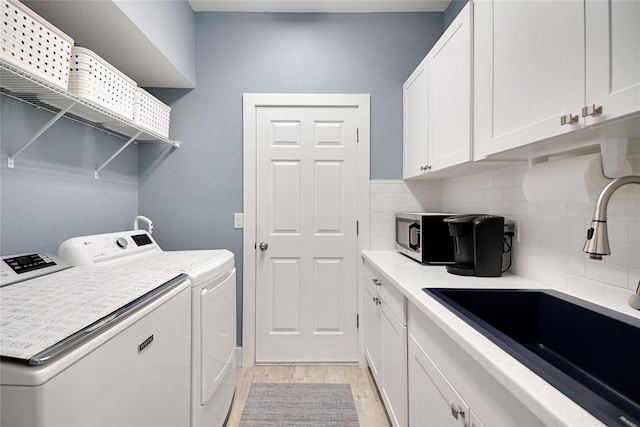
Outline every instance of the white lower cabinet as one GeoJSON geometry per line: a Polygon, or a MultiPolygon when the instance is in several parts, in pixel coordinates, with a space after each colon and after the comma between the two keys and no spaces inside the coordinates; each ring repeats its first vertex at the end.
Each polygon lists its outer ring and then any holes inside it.
{"type": "Polygon", "coordinates": [[[456,426],[465,427],[506,426],[526,426],[543,425],[542,421],[530,410],[490,372],[456,342],[453,334],[430,317],[428,310],[409,302],[400,290],[369,262],[365,260],[363,280],[364,296],[364,335],[365,355],[386,410],[393,426],[424,427],[456,426]]]}
{"type": "Polygon", "coordinates": [[[374,268],[365,262],[364,287],[364,322],[365,354],[375,381],[392,424],[397,427],[408,425],[407,383],[407,345],[406,304],[405,299],[399,290],[382,278],[374,268]]]}
{"type": "Polygon", "coordinates": [[[381,347],[380,343],[381,339],[380,332],[380,310],[378,304],[378,292],[365,284],[364,319],[365,353],[370,369],[375,380],[379,383],[380,373],[379,369],[381,365],[380,356],[381,347]]]}
{"type": "Polygon", "coordinates": [[[469,413],[469,407],[437,367],[412,335],[409,335],[408,355],[409,387],[409,425],[414,426],[421,426],[425,427],[432,426],[464,426],[469,413]]]}
{"type": "Polygon", "coordinates": [[[387,407],[389,416],[394,426],[407,426],[407,328],[390,310],[383,300],[381,307],[381,319],[380,328],[382,352],[382,382],[381,395],[387,407]]]}
{"type": "Polygon", "coordinates": [[[543,425],[541,421],[482,366],[475,360],[450,336],[416,306],[409,304],[408,311],[408,330],[409,334],[408,357],[408,381],[409,425],[418,427],[439,426],[473,426],[478,427],[498,425],[543,425]]]}

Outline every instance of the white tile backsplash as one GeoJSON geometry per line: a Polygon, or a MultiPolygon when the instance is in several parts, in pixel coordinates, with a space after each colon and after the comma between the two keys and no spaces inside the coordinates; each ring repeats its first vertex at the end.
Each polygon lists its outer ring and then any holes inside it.
{"type": "MultiPolygon", "coordinates": [[[[569,292],[577,287],[583,287],[603,296],[608,292],[635,290],[640,278],[640,186],[630,185],[622,188],[612,196],[608,211],[610,240],[612,255],[601,261],[591,260],[582,250],[587,229],[590,223],[595,203],[530,203],[526,201],[522,189],[522,180],[528,166],[524,164],[520,166],[440,181],[384,181],[372,180],[370,184],[372,198],[371,211],[372,230],[371,245],[372,250],[394,250],[394,213],[402,211],[433,211],[487,213],[495,214],[518,220],[520,242],[514,242],[514,253],[513,270],[517,274],[537,280],[553,283],[569,292]]],[[[640,154],[628,157],[635,174],[640,173],[640,154]]]]}
{"type": "Polygon", "coordinates": [[[414,212],[437,211],[441,209],[442,188],[440,182],[407,182],[400,180],[371,180],[370,185],[370,194],[371,198],[370,215],[371,225],[370,246],[372,250],[395,250],[395,212],[414,212]]]}

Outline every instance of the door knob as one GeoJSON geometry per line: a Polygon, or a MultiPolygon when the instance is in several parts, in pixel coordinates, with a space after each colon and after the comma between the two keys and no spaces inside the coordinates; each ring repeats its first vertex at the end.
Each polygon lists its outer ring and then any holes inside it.
{"type": "Polygon", "coordinates": [[[259,249],[262,251],[264,251],[268,249],[268,244],[265,242],[261,242],[259,245],[259,249]]]}

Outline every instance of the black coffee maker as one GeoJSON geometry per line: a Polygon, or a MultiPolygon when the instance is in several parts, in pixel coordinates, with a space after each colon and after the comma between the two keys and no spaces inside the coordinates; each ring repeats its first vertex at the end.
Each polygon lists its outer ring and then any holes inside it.
{"type": "Polygon", "coordinates": [[[454,250],[455,264],[446,266],[447,272],[458,275],[486,277],[499,277],[502,273],[502,264],[504,229],[504,217],[491,215],[481,215],[473,214],[448,217],[444,221],[449,225],[449,232],[454,241],[454,250]]]}

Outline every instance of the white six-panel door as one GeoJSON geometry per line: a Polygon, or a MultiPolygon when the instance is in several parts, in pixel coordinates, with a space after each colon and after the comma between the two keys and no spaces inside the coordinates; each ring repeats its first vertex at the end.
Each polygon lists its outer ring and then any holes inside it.
{"type": "Polygon", "coordinates": [[[264,106],[256,109],[256,215],[256,362],[355,362],[357,358],[357,330],[356,325],[357,303],[357,143],[358,111],[357,107],[284,107],[264,106]]]}

